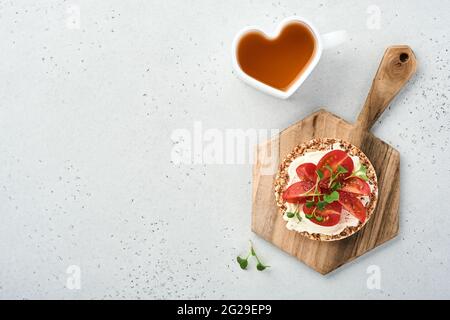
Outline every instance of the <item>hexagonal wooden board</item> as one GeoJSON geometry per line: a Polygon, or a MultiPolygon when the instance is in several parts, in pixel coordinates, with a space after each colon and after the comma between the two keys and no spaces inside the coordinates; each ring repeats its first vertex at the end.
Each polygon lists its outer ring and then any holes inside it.
{"type": "Polygon", "coordinates": [[[395,96],[415,72],[416,62],[414,54],[408,46],[392,46],[386,50],[363,108],[355,125],[351,124],[325,110],[321,110],[298,122],[281,132],[279,136],[258,146],[257,157],[253,173],[253,191],[252,230],[260,236],[295,257],[322,274],[326,274],[396,236],[399,230],[400,162],[400,156],[397,150],[376,137],[368,131],[395,96]],[[377,173],[379,190],[379,199],[373,216],[359,232],[345,239],[329,242],[309,240],[296,232],[288,230],[276,204],[274,193],[274,180],[280,161],[299,144],[318,137],[339,138],[358,146],[369,158],[377,173]]]}

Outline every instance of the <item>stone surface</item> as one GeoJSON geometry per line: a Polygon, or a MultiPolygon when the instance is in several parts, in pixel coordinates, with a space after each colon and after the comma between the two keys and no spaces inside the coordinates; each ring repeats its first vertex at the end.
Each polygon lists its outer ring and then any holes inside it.
{"type": "Polygon", "coordinates": [[[188,1],[35,1],[0,1],[0,215],[0,298],[252,298],[299,299],[358,298],[367,299],[400,298],[450,298],[449,271],[450,204],[446,200],[450,192],[449,33],[449,3],[440,1],[348,1],[344,4],[312,1],[188,1]],[[214,129],[220,134],[229,129],[283,129],[322,106],[353,123],[362,105],[384,49],[391,44],[410,44],[418,60],[417,74],[371,131],[401,153],[400,236],[325,277],[250,233],[252,164],[173,164],[174,135],[175,130],[214,129]],[[273,29],[282,18],[295,14],[309,18],[322,33],[344,28],[350,34],[347,43],[323,53],[320,63],[296,94],[290,100],[282,101],[258,92],[242,83],[231,71],[230,45],[234,34],[247,23],[273,29]],[[234,257],[245,253],[250,238],[264,262],[272,266],[267,272],[240,271],[234,257]],[[67,268],[73,264],[81,269],[81,289],[67,289],[67,268]],[[381,272],[380,290],[366,284],[373,270],[381,272]]]}

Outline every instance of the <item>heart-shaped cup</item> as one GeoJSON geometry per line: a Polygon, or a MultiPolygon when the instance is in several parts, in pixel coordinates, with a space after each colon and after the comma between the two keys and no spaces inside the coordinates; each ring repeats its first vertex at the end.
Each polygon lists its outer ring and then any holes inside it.
{"type": "Polygon", "coordinates": [[[239,77],[246,82],[259,90],[283,99],[290,97],[300,86],[310,74],[317,64],[324,48],[333,47],[345,41],[346,37],[346,32],[342,30],[320,35],[315,27],[310,22],[303,18],[295,16],[284,19],[273,33],[265,33],[259,27],[250,26],[243,29],[235,36],[232,47],[233,66],[239,77]]]}

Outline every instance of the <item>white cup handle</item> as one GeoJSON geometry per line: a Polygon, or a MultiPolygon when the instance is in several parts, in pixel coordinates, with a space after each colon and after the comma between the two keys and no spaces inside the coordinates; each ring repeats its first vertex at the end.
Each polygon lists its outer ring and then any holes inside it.
{"type": "Polygon", "coordinates": [[[335,47],[343,43],[347,40],[347,32],[344,30],[339,30],[337,31],[331,32],[321,35],[321,37],[323,45],[323,49],[327,49],[335,47]]]}

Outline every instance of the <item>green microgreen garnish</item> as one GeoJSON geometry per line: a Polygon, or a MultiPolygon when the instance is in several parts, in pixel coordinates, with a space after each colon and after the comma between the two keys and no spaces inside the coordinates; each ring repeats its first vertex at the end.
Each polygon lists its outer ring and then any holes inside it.
{"type": "Polygon", "coordinates": [[[367,176],[367,167],[361,164],[358,169],[359,170],[354,171],[350,177],[358,177],[364,180],[364,181],[368,181],[369,180],[367,176]]]}
{"type": "Polygon", "coordinates": [[[348,172],[348,170],[344,167],[340,165],[339,164],[336,171],[333,175],[333,173],[331,170],[331,175],[329,183],[329,184],[330,189],[332,185],[339,176],[340,174],[344,174],[348,172]]]}
{"type": "Polygon", "coordinates": [[[315,215],[315,219],[319,222],[323,221],[324,218],[321,216],[315,215]]]}
{"type": "Polygon", "coordinates": [[[286,216],[289,218],[297,217],[297,218],[300,222],[302,218],[301,217],[299,213],[299,206],[298,204],[296,208],[293,212],[289,211],[291,212],[286,212],[286,216]]]}
{"type": "Polygon", "coordinates": [[[268,266],[263,264],[258,257],[254,249],[252,242],[250,240],[250,249],[248,254],[246,258],[243,258],[239,256],[237,257],[237,261],[242,270],[246,270],[246,269],[248,265],[248,260],[250,257],[251,256],[255,257],[257,264],[256,266],[257,270],[262,271],[271,266],[268,266]]]}
{"type": "MultiPolygon", "coordinates": [[[[317,168],[316,173],[318,178],[314,186],[310,190],[305,193],[305,196],[311,197],[305,203],[305,208],[314,208],[311,214],[303,213],[308,220],[313,218],[320,222],[324,220],[324,217],[320,215],[320,211],[323,211],[327,205],[339,200],[339,191],[343,186],[339,178],[340,175],[348,173],[348,169],[339,164],[335,170],[327,163],[321,170],[317,168]],[[324,180],[325,176],[323,169],[326,169],[329,173],[328,189],[332,192],[326,195],[319,187],[319,183],[324,180]]],[[[361,164],[358,169],[345,179],[352,177],[358,177],[366,181],[368,180],[366,173],[367,169],[364,165],[361,164]]],[[[288,218],[292,218],[297,217],[301,222],[301,218],[298,207],[294,212],[287,212],[286,214],[288,218]]]]}
{"type": "Polygon", "coordinates": [[[344,174],[348,172],[348,170],[344,167],[340,165],[339,165],[337,169],[337,174],[344,174]]]}
{"type": "Polygon", "coordinates": [[[257,266],[257,270],[260,271],[262,271],[266,269],[266,268],[270,266],[266,266],[259,262],[258,261],[256,268],[257,266]]]}
{"type": "Polygon", "coordinates": [[[324,194],[323,196],[323,200],[321,200],[316,203],[312,202],[314,203],[312,205],[308,204],[307,202],[307,206],[310,205],[311,208],[313,205],[317,205],[316,206],[319,211],[323,211],[327,205],[339,200],[339,193],[336,191],[334,191],[329,194],[324,194]]]}
{"type": "Polygon", "coordinates": [[[327,202],[325,201],[318,201],[316,205],[316,206],[319,211],[323,211],[324,209],[327,204],[327,202]]]}
{"type": "Polygon", "coordinates": [[[325,194],[323,197],[324,201],[329,204],[331,203],[339,200],[339,193],[336,191],[334,191],[329,194],[325,194]]]}
{"type": "Polygon", "coordinates": [[[245,259],[240,257],[240,256],[237,257],[237,261],[239,264],[241,268],[241,269],[245,270],[246,269],[248,265],[248,262],[249,254],[245,259]]]}
{"type": "Polygon", "coordinates": [[[315,171],[317,172],[316,173],[319,178],[319,180],[322,180],[324,176],[323,172],[319,169],[315,171]]]}
{"type": "Polygon", "coordinates": [[[315,204],[315,202],[313,201],[307,201],[305,204],[307,208],[312,208],[315,204]]]}
{"type": "Polygon", "coordinates": [[[342,187],[341,183],[339,182],[335,182],[331,185],[331,189],[332,191],[336,191],[342,187]]]}

